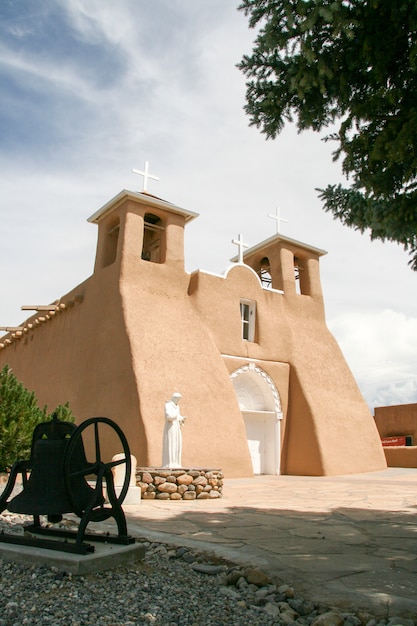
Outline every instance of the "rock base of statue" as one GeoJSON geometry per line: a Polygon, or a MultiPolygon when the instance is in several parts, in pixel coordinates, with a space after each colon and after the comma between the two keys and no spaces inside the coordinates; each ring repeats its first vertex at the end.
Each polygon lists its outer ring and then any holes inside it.
{"type": "Polygon", "coordinates": [[[140,487],[143,500],[157,499],[162,500],[196,500],[222,498],[222,492],[224,475],[221,469],[193,468],[185,468],[175,469],[152,467],[138,467],[136,473],[136,485],[140,487]]]}

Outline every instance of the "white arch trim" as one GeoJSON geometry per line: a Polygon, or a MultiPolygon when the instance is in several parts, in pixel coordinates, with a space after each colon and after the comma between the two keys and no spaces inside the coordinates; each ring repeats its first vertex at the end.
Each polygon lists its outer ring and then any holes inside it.
{"type": "Polygon", "coordinates": [[[226,280],[229,274],[234,268],[239,267],[243,267],[250,272],[256,277],[260,287],[265,290],[266,289],[269,291],[281,294],[281,296],[285,292],[271,287],[266,288],[263,284],[259,276],[253,268],[243,262],[244,263],[233,263],[228,266],[223,276],[226,280]]]}
{"type": "Polygon", "coordinates": [[[283,295],[285,291],[269,287],[267,288],[263,286],[259,276],[251,267],[244,263],[234,263],[229,265],[225,271],[221,274],[204,270],[199,269],[192,272],[191,277],[198,274],[202,274],[212,276],[226,280],[227,280],[229,272],[236,267],[244,267],[251,272],[256,276],[260,287],[265,290],[283,295]]]}
{"type": "Polygon", "coordinates": [[[274,409],[276,413],[278,419],[283,419],[282,408],[280,397],[279,393],[272,378],[262,369],[254,363],[250,361],[250,363],[243,366],[239,368],[230,374],[230,379],[232,380],[243,374],[250,372],[253,372],[260,376],[267,384],[271,392],[273,398],[274,404],[274,409]]]}

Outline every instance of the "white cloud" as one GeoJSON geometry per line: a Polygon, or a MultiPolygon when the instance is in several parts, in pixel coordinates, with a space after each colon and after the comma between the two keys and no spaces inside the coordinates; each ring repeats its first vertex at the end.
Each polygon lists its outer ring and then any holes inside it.
{"type": "Polygon", "coordinates": [[[411,321],[417,319],[416,275],[407,268],[407,255],[399,246],[369,241],[369,237],[347,229],[323,212],[314,188],[341,181],[340,166],[331,162],[331,146],[312,133],[297,134],[294,127],[287,127],[276,141],[266,141],[256,128],[249,128],[244,111],[244,78],[235,66],[245,52],[249,52],[255,33],[248,29],[246,18],[225,0],[123,0],[111,3],[100,0],[38,0],[36,12],[28,0],[22,0],[20,7],[0,21],[2,37],[0,108],[0,174],[1,180],[0,217],[4,234],[0,251],[2,297],[0,301],[0,325],[14,325],[22,320],[21,304],[50,302],[89,276],[93,267],[97,229],[85,220],[123,188],[139,189],[141,184],[131,168],[142,168],[146,159],[161,182],[151,182],[150,192],[201,214],[186,230],[186,268],[222,272],[236,251],[230,240],[240,232],[251,246],[275,233],[274,222],[266,216],[279,205],[283,216],[290,221],[281,228],[283,233],[329,251],[320,263],[328,322],[339,340],[365,395],[372,405],[414,396],[408,352],[392,329],[398,326],[411,343],[415,336],[411,321]],[[365,373],[360,368],[361,345],[367,340],[365,373]],[[397,315],[386,331],[389,308],[397,315]]]}
{"type": "Polygon", "coordinates": [[[370,407],[417,402],[417,317],[408,317],[402,313],[388,309],[379,312],[338,314],[329,325],[339,344],[355,376],[359,386],[370,407]]]}
{"type": "Polygon", "coordinates": [[[54,92],[59,91],[65,91],[72,96],[76,96],[78,99],[85,100],[91,103],[97,103],[97,93],[89,81],[85,80],[70,64],[58,63],[52,59],[45,60],[41,59],[37,59],[26,55],[18,56],[13,51],[6,49],[4,46],[0,48],[0,63],[5,69],[16,77],[28,87],[28,80],[32,82],[32,87],[38,91],[43,91],[48,88],[54,92]]]}

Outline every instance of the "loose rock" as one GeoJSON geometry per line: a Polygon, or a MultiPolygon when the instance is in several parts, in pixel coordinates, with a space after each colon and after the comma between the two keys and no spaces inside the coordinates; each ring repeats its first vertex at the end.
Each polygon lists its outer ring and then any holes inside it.
{"type": "MultiPolygon", "coordinates": [[[[274,626],[417,626],[413,620],[400,617],[380,619],[362,611],[339,612],[298,596],[295,589],[283,581],[274,581],[258,568],[239,566],[213,558],[188,548],[158,543],[144,542],[146,552],[144,561],[84,576],[74,576],[59,569],[0,560],[0,626],[138,626],[153,624],[157,626],[274,626]]],[[[0,530],[22,534],[22,522],[31,519],[6,512],[0,516],[0,530]]]]}

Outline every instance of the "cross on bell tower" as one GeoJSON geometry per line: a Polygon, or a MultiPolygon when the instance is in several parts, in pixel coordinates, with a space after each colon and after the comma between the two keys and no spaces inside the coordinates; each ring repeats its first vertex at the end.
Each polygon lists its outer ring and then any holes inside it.
{"type": "Polygon", "coordinates": [[[276,211],[275,214],[268,214],[268,218],[269,217],[275,220],[276,220],[276,233],[279,234],[280,230],[280,222],[284,222],[288,223],[288,220],[280,217],[280,211],[279,207],[276,207],[276,211]]]}
{"type": "Polygon", "coordinates": [[[159,181],[159,177],[149,174],[149,163],[147,160],[145,163],[144,171],[141,171],[136,169],[132,169],[132,172],[141,176],[143,176],[143,187],[142,192],[147,192],[147,187],[148,179],[152,179],[158,181],[159,181]]]}

